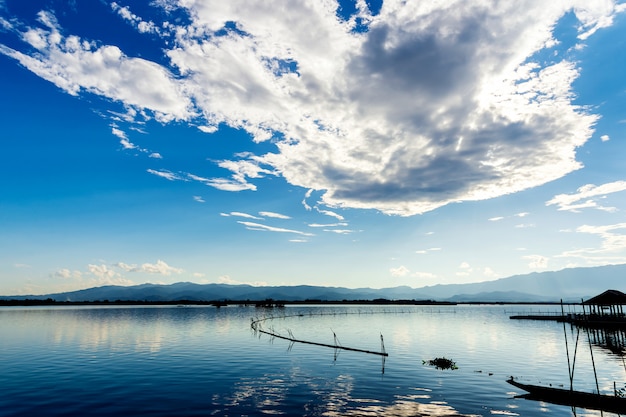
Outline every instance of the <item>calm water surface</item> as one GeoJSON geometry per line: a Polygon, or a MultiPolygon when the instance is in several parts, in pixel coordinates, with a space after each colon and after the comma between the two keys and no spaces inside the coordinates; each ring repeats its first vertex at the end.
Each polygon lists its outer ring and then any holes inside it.
{"type": "MultiPolygon", "coordinates": [[[[496,415],[544,416],[601,415],[596,412],[514,398],[523,393],[505,382],[511,374],[530,384],[568,384],[568,368],[563,324],[551,322],[509,320],[511,314],[530,311],[528,306],[448,306],[441,307],[297,306],[269,310],[250,307],[166,307],[66,307],[0,308],[0,416],[106,416],[110,415],[191,416],[287,415],[332,416],[366,415],[403,416],[496,415]],[[336,340],[342,345],[380,352],[382,336],[389,358],[286,341],[251,331],[251,318],[266,318],[262,328],[299,339],[332,344],[336,340]],[[457,363],[457,370],[439,370],[422,362],[438,357],[450,358],[457,363]]],[[[620,389],[626,380],[624,358],[596,345],[590,350],[586,333],[580,333],[574,382],[576,389],[593,391],[596,386],[591,358],[592,354],[601,391],[612,392],[614,380],[620,389]]],[[[576,334],[567,326],[568,344],[573,357],[576,334]]]]}

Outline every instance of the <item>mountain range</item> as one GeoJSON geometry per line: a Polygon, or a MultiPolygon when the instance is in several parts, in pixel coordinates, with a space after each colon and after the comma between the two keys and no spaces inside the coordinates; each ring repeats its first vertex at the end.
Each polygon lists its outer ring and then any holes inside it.
{"type": "Polygon", "coordinates": [[[416,288],[405,286],[378,289],[311,286],[307,285],[289,286],[264,286],[213,284],[199,284],[188,282],[182,282],[168,285],[144,284],[133,286],[104,286],[69,292],[42,295],[0,296],[0,299],[22,300],[27,299],[83,302],[88,301],[170,301],[186,300],[193,301],[221,301],[230,300],[237,301],[270,299],[289,301],[320,300],[328,301],[385,299],[392,300],[427,300],[461,302],[556,302],[561,301],[578,302],[601,293],[608,289],[614,289],[626,292],[626,264],[584,268],[573,268],[556,271],[518,275],[496,280],[476,283],[439,285],[416,288]]]}

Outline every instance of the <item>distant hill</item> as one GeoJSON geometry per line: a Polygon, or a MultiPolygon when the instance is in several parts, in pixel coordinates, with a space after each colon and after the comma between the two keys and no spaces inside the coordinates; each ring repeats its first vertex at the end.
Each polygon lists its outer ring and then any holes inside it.
{"type": "Polygon", "coordinates": [[[608,289],[626,290],[626,264],[596,267],[563,269],[559,271],[539,272],[479,283],[440,285],[418,288],[420,292],[434,299],[450,299],[461,301],[461,295],[465,295],[465,302],[468,295],[499,293],[504,297],[504,293],[517,292],[520,297],[523,293],[532,298],[519,301],[527,301],[531,300],[542,301],[550,300],[578,301],[582,298],[587,299],[608,289]]]}
{"type": "Polygon", "coordinates": [[[105,286],[55,294],[19,296],[0,296],[0,299],[53,299],[57,301],[114,301],[119,300],[148,301],[152,302],[185,300],[194,301],[211,301],[234,300],[238,301],[271,299],[289,301],[322,300],[326,301],[387,299],[392,300],[426,300],[468,302],[540,302],[565,300],[577,302],[591,297],[609,289],[615,289],[626,292],[626,264],[599,267],[566,269],[558,271],[526,274],[481,283],[439,285],[416,288],[406,286],[378,289],[365,288],[351,289],[340,287],[326,287],[302,285],[298,286],[270,286],[258,287],[249,285],[199,284],[184,282],[168,285],[146,284],[131,286],[105,286]]]}

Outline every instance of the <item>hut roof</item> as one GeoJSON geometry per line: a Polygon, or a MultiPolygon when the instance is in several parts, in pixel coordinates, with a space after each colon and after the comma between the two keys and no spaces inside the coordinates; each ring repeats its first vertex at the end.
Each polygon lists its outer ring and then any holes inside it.
{"type": "Polygon", "coordinates": [[[626,294],[623,293],[617,290],[608,290],[604,292],[583,302],[583,304],[590,305],[626,305],[626,294]]]}

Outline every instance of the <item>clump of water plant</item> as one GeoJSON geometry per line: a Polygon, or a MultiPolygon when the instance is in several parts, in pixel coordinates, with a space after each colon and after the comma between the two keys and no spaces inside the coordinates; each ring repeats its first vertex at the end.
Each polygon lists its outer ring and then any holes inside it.
{"type": "Polygon", "coordinates": [[[458,368],[456,364],[453,360],[443,357],[439,357],[441,358],[437,358],[430,360],[426,361],[422,360],[423,364],[427,364],[435,367],[442,370],[449,369],[453,370],[458,369],[458,368]]]}

